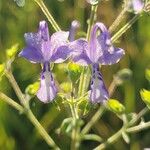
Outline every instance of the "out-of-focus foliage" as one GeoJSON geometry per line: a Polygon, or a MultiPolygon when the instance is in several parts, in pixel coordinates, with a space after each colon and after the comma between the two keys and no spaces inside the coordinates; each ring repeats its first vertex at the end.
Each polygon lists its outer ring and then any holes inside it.
{"type": "MultiPolygon", "coordinates": [[[[150,85],[146,80],[144,75],[145,69],[150,67],[150,29],[149,31],[150,23],[149,15],[144,15],[140,20],[135,23],[132,28],[127,31],[117,42],[116,44],[125,49],[126,54],[119,64],[111,66],[102,66],[102,72],[107,88],[113,80],[113,75],[117,73],[117,71],[125,68],[129,68],[132,70],[133,74],[132,80],[128,80],[118,87],[112,97],[112,98],[117,99],[125,106],[127,112],[138,112],[144,105],[140,98],[139,90],[143,88],[149,89],[150,85]]],[[[12,0],[0,0],[0,65],[6,60],[5,54],[9,52],[5,51],[17,42],[19,44],[18,49],[20,50],[25,46],[24,33],[34,31],[36,31],[40,20],[47,20],[38,6],[34,2],[33,0],[26,0],[25,4],[18,0],[16,0],[17,4],[12,0]],[[23,6],[25,7],[18,7],[23,6]]],[[[0,100],[0,149],[9,150],[18,150],[22,149],[27,150],[42,150],[40,149],[48,150],[49,148],[45,142],[41,138],[30,123],[25,117],[24,115],[19,115],[16,111],[0,100]]],[[[84,0],[46,0],[44,1],[58,23],[63,30],[69,30],[71,21],[75,19],[79,20],[81,24],[81,28],[77,35],[77,37],[85,34],[87,27],[87,22],[90,12],[90,5],[84,0]]],[[[70,110],[65,106],[63,104],[59,105],[59,98],[57,99],[58,105],[62,108],[58,110],[55,103],[45,105],[42,103],[35,97],[31,102],[31,108],[44,127],[59,145],[61,146],[63,150],[69,149],[70,142],[70,138],[62,134],[58,134],[57,129],[60,128],[62,121],[66,118],[70,117],[70,110]]],[[[13,64],[13,73],[20,86],[22,91],[24,91],[28,85],[37,81],[40,76],[40,66],[31,63],[22,58],[17,57],[13,64]]],[[[105,23],[109,27],[122,9],[121,1],[114,0],[102,1],[98,8],[97,20],[105,23]]],[[[150,134],[149,129],[138,134],[131,136],[130,145],[127,146],[123,140],[119,139],[116,144],[107,149],[118,150],[118,147],[123,150],[131,149],[132,150],[139,150],[150,146],[149,139],[150,134]]],[[[108,112],[103,116],[103,120],[96,123],[90,133],[96,133],[105,137],[112,135],[120,126],[120,122],[113,116],[115,115],[108,112]]],[[[54,65],[53,71],[55,74],[55,78],[67,92],[71,88],[62,81],[71,82],[68,76],[68,67],[66,63],[62,64],[54,65]]],[[[18,100],[15,94],[5,78],[4,77],[0,84],[0,89],[6,93],[15,100],[18,101],[18,100]]],[[[82,143],[81,150],[90,150],[98,144],[98,142],[92,141],[82,143]]],[[[89,112],[90,107],[91,113],[95,112],[95,108],[87,103],[87,108],[84,112],[89,112]]],[[[89,113],[82,113],[85,122],[88,122],[89,118],[89,113]]],[[[122,25],[133,16],[129,13],[122,25]]],[[[54,33],[54,31],[49,23],[50,33],[54,33]]],[[[147,72],[146,78],[149,79],[149,73],[147,72]]],[[[80,104],[80,109],[82,109],[83,104],[80,104]]],[[[10,58],[13,53],[9,53],[10,58]]],[[[31,93],[35,93],[31,89],[31,93]]],[[[149,116],[146,117],[150,120],[149,116]]],[[[83,101],[84,104],[87,101],[83,101]]]]}

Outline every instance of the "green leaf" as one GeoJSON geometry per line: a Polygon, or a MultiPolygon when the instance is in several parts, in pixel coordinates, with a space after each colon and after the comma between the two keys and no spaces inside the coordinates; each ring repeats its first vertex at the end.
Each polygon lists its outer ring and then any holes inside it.
{"type": "Polygon", "coordinates": [[[122,105],[124,104],[122,104],[118,101],[114,99],[109,99],[111,100],[108,100],[107,104],[107,108],[113,112],[117,114],[121,114],[125,112],[125,107],[122,105]]]}

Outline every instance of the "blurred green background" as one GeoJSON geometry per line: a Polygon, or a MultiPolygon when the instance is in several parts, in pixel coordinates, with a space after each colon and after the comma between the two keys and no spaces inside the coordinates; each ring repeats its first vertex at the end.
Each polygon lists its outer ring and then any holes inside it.
{"type": "MultiPolygon", "coordinates": [[[[126,68],[130,68],[133,72],[133,76],[131,80],[118,87],[112,97],[118,99],[126,106],[127,112],[139,112],[144,106],[139,94],[139,90],[143,88],[149,89],[150,85],[145,77],[145,69],[150,67],[150,21],[149,16],[145,14],[142,18],[133,25],[120,39],[116,44],[116,45],[125,49],[126,54],[120,62],[120,63],[110,66],[103,66],[102,71],[106,85],[109,86],[113,78],[113,74],[114,74],[121,69],[126,68]]],[[[46,18],[38,6],[31,0],[26,0],[25,7],[20,7],[12,0],[0,0],[0,63],[5,62],[5,51],[17,42],[20,50],[25,46],[24,39],[24,32],[30,32],[37,31],[39,21],[43,20],[47,20],[46,18]]],[[[19,115],[17,111],[12,108],[2,101],[0,101],[0,150],[45,150],[49,148],[45,142],[41,138],[32,125],[26,118],[24,115],[19,115]]],[[[80,21],[81,25],[80,31],[86,32],[87,28],[87,20],[90,14],[90,5],[83,0],[44,0],[47,6],[60,26],[64,30],[69,30],[71,21],[76,19],[80,21]]],[[[60,146],[64,150],[70,149],[70,138],[65,135],[60,135],[56,132],[64,118],[71,116],[68,108],[64,107],[60,110],[57,108],[55,103],[45,105],[42,103],[35,97],[31,103],[31,107],[34,113],[49,133],[60,146]]],[[[29,83],[30,84],[39,79],[40,71],[40,65],[32,64],[24,59],[20,58],[17,58],[13,64],[13,73],[23,92],[29,83]]],[[[150,147],[150,130],[148,129],[130,136],[131,140],[131,144],[127,144],[121,139],[115,144],[107,149],[120,150],[140,150],[147,147],[150,147]]],[[[121,127],[121,121],[112,113],[106,112],[100,121],[92,128],[91,133],[95,133],[107,138],[121,127]]],[[[100,21],[104,23],[109,27],[117,16],[121,10],[121,1],[113,0],[103,1],[98,8],[97,21],[100,21]]],[[[68,80],[66,71],[64,70],[65,64],[55,65],[54,72],[56,73],[55,78],[61,83],[68,80]]],[[[5,77],[3,79],[0,83],[0,90],[7,94],[9,96],[17,101],[18,100],[13,90],[5,77]]],[[[80,149],[90,150],[97,146],[97,142],[86,141],[82,143],[80,149]]],[[[90,115],[82,116],[86,123],[90,117],[94,113],[95,109],[93,108],[90,113],[90,115]]],[[[122,25],[134,15],[129,12],[126,18],[122,25]]],[[[51,35],[54,31],[49,23],[49,25],[51,35]]],[[[146,120],[150,120],[149,114],[144,119],[146,120]]]]}

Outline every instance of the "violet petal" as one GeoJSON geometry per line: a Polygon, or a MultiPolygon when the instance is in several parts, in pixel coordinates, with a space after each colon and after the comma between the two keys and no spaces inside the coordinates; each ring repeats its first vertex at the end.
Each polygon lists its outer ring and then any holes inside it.
{"type": "Polygon", "coordinates": [[[92,63],[87,54],[88,48],[89,50],[88,43],[85,39],[80,39],[78,40],[77,40],[73,42],[70,43],[69,48],[71,49],[72,53],[72,60],[77,63],[84,66],[88,66],[87,65],[92,63]]]}
{"type": "Polygon", "coordinates": [[[71,51],[68,47],[69,46],[61,46],[57,49],[56,50],[54,54],[52,54],[50,61],[56,63],[61,63],[65,61],[70,55],[71,51]]]}
{"type": "Polygon", "coordinates": [[[46,70],[44,67],[43,69],[43,73],[42,71],[41,78],[40,87],[37,93],[37,98],[38,96],[39,100],[45,103],[52,102],[55,97],[57,93],[57,89],[55,85],[53,77],[51,73],[47,67],[48,67],[50,66],[46,66],[46,70]]]}
{"type": "Polygon", "coordinates": [[[90,88],[89,94],[90,96],[90,101],[93,103],[104,103],[109,97],[109,95],[104,83],[102,77],[101,73],[100,73],[98,64],[94,64],[92,67],[92,76],[90,88]]]}
{"type": "Polygon", "coordinates": [[[23,57],[30,61],[34,63],[39,63],[43,61],[43,57],[40,51],[37,50],[33,47],[29,46],[25,48],[19,53],[19,56],[23,57]]]}

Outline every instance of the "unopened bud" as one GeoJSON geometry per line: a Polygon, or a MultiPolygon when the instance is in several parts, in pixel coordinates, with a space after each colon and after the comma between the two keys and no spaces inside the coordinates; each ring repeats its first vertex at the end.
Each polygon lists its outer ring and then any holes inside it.
{"type": "Polygon", "coordinates": [[[114,99],[110,99],[109,101],[108,99],[107,105],[108,109],[112,111],[117,114],[121,114],[124,113],[125,109],[126,108],[122,105],[124,104],[122,104],[118,101],[114,99]]]}
{"type": "Polygon", "coordinates": [[[140,94],[142,99],[148,106],[149,108],[150,106],[150,91],[144,89],[140,91],[140,94]]]}
{"type": "Polygon", "coordinates": [[[60,88],[66,93],[72,92],[71,91],[71,83],[69,82],[62,82],[64,83],[60,84],[60,88]]]}
{"type": "Polygon", "coordinates": [[[39,88],[40,84],[39,82],[35,82],[35,83],[28,85],[25,91],[27,94],[31,95],[35,95],[37,92],[39,88]]]}
{"type": "Polygon", "coordinates": [[[6,50],[6,55],[8,59],[11,59],[15,57],[18,51],[18,44],[13,45],[11,48],[10,48],[6,50]]]}
{"type": "Polygon", "coordinates": [[[74,82],[78,80],[82,71],[82,67],[80,65],[73,63],[69,63],[68,65],[68,69],[69,75],[72,81],[74,82]]]}

